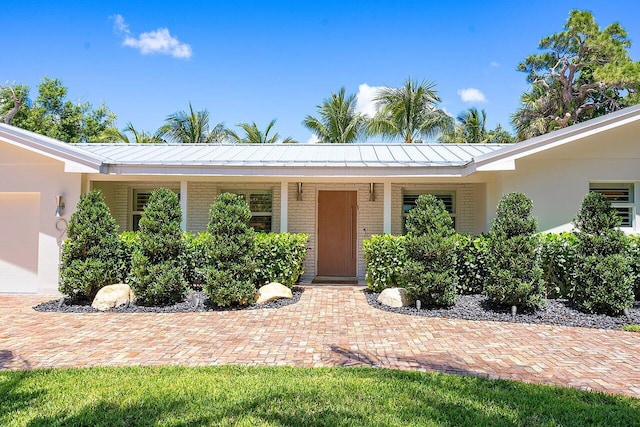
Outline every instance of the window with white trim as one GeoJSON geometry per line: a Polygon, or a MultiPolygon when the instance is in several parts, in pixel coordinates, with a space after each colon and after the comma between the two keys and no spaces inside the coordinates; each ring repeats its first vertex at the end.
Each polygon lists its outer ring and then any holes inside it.
{"type": "Polygon", "coordinates": [[[590,183],[589,188],[589,192],[596,192],[604,195],[611,203],[622,219],[621,227],[633,227],[635,213],[634,198],[634,183],[590,183]]]}
{"type": "Polygon", "coordinates": [[[454,229],[456,226],[456,213],[455,192],[436,192],[414,193],[403,193],[402,218],[402,224],[403,234],[406,234],[406,219],[409,212],[411,210],[416,206],[416,201],[421,194],[431,194],[444,203],[446,211],[448,212],[453,221],[454,229]]]}
{"type": "MultiPolygon", "coordinates": [[[[133,192],[132,217],[132,231],[139,231],[139,221],[153,191],[153,189],[134,189],[133,192]]],[[[177,192],[178,197],[180,200],[180,193],[177,192]]]]}
{"type": "Polygon", "coordinates": [[[250,225],[255,231],[271,232],[272,228],[272,219],[273,197],[272,192],[268,190],[223,190],[223,192],[229,192],[237,195],[243,198],[248,203],[251,213],[250,225]]]}

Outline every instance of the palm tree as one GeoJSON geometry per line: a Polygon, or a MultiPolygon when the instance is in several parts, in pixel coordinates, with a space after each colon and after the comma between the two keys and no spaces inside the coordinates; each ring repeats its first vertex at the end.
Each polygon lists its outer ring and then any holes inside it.
{"type": "Polygon", "coordinates": [[[473,107],[457,115],[457,120],[460,124],[467,143],[484,143],[489,142],[487,138],[488,134],[486,128],[486,113],[484,110],[478,111],[478,108],[473,107]]]}
{"type": "Polygon", "coordinates": [[[157,134],[152,134],[148,132],[136,130],[131,122],[128,122],[122,132],[114,128],[108,128],[105,132],[105,139],[113,140],[126,143],[144,144],[155,143],[161,143],[166,142],[157,134]],[[133,142],[126,133],[129,132],[134,136],[133,142]]]}
{"type": "Polygon", "coordinates": [[[450,131],[453,126],[453,119],[436,106],[440,100],[435,89],[435,83],[424,81],[419,83],[408,78],[402,88],[383,88],[374,99],[379,105],[379,111],[370,122],[367,131],[367,136],[380,135],[386,139],[392,139],[401,138],[405,143],[420,142],[420,138],[431,138],[442,132],[450,131]]]}
{"type": "Polygon", "coordinates": [[[226,135],[224,125],[221,123],[216,124],[210,132],[209,125],[210,118],[209,113],[206,109],[201,111],[194,111],[190,102],[189,104],[189,112],[179,111],[171,115],[166,118],[166,124],[161,127],[158,132],[158,136],[167,138],[169,141],[177,143],[204,143],[223,142],[226,135]]]}
{"type": "Polygon", "coordinates": [[[564,122],[570,118],[570,113],[565,113],[563,117],[559,117],[558,112],[562,114],[563,110],[561,96],[560,92],[552,86],[546,87],[542,84],[538,83],[534,83],[530,91],[524,93],[521,97],[521,105],[511,117],[511,121],[516,131],[516,136],[519,141],[545,134],[555,129],[567,126],[564,122]]]}
{"type": "Polygon", "coordinates": [[[350,143],[354,142],[362,135],[366,125],[366,118],[362,115],[356,112],[356,96],[352,95],[346,96],[344,86],[337,94],[333,93],[331,97],[324,100],[323,103],[317,106],[318,112],[320,117],[306,116],[302,123],[306,127],[311,130],[321,143],[350,143]]]}
{"type": "MultiPolygon", "coordinates": [[[[278,142],[279,136],[278,132],[270,136],[269,133],[275,124],[276,119],[272,119],[268,124],[264,132],[260,131],[260,130],[255,122],[250,123],[239,123],[237,126],[243,129],[245,133],[245,137],[241,137],[236,133],[230,130],[227,130],[227,134],[234,142],[241,143],[249,143],[266,144],[278,142]]],[[[285,143],[296,143],[291,137],[287,137],[280,142],[285,143]]]]}

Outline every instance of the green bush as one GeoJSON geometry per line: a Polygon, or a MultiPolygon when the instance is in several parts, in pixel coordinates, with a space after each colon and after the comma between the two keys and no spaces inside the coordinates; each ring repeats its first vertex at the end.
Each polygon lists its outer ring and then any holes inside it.
{"type": "Polygon", "coordinates": [[[628,241],[627,250],[627,254],[633,273],[635,301],[640,301],[640,235],[631,235],[627,237],[628,241]]]}
{"type": "Polygon", "coordinates": [[[62,246],[59,292],[76,299],[93,299],[100,288],[122,281],[124,269],[122,247],[117,233],[118,227],[107,206],[100,191],[95,190],[81,196],[76,211],[71,216],[67,231],[67,237],[62,246]]]}
{"type": "Polygon", "coordinates": [[[562,233],[544,233],[539,235],[540,239],[540,265],[543,270],[543,278],[548,298],[571,298],[573,293],[572,284],[572,274],[575,269],[575,264],[577,260],[577,239],[573,233],[564,232],[562,233]]]}
{"type": "Polygon", "coordinates": [[[466,234],[456,234],[456,251],[457,255],[456,262],[456,269],[458,277],[458,294],[466,295],[471,294],[478,294],[483,292],[487,274],[487,255],[488,251],[489,237],[485,235],[477,236],[473,236],[466,234]]]}
{"type": "Polygon", "coordinates": [[[448,307],[455,303],[457,296],[457,285],[455,235],[452,221],[445,208],[443,202],[432,195],[422,195],[417,199],[416,207],[409,212],[406,223],[408,232],[405,242],[407,259],[403,271],[405,287],[412,298],[422,301],[427,306],[439,306],[448,307]]]}
{"type": "Polygon", "coordinates": [[[212,237],[210,233],[204,232],[195,233],[189,232],[184,232],[183,237],[185,245],[183,255],[182,264],[184,267],[184,275],[190,288],[197,290],[201,290],[205,281],[202,269],[209,265],[210,261],[207,257],[208,252],[207,249],[211,244],[212,237]]]}
{"type": "Polygon", "coordinates": [[[177,194],[168,189],[162,188],[153,191],[143,212],[139,224],[138,244],[132,254],[132,270],[130,278],[130,284],[136,296],[142,304],[157,305],[171,304],[182,300],[187,290],[187,283],[184,277],[182,261],[184,246],[180,224],[182,215],[177,194]]]}
{"type": "Polygon", "coordinates": [[[206,244],[205,255],[207,266],[201,269],[204,279],[203,289],[209,296],[212,302],[219,306],[244,305],[254,301],[256,292],[255,281],[256,264],[255,231],[248,225],[252,214],[246,202],[238,196],[230,193],[222,193],[213,203],[210,210],[210,219],[207,232],[211,235],[206,244]]]}
{"type": "Polygon", "coordinates": [[[626,308],[630,308],[634,301],[633,286],[633,272],[630,262],[630,241],[617,227],[621,225],[621,220],[609,200],[603,195],[595,192],[587,194],[575,219],[578,257],[573,274],[574,301],[581,310],[591,313],[619,314],[626,308]]]}
{"type": "Polygon", "coordinates": [[[575,272],[575,279],[577,283],[574,294],[574,299],[581,310],[590,313],[597,313],[615,315],[622,313],[625,308],[629,308],[633,303],[634,297],[632,288],[633,282],[633,272],[625,256],[620,254],[615,254],[603,257],[595,256],[587,256],[583,258],[575,272]]]}
{"type": "Polygon", "coordinates": [[[396,236],[388,234],[374,235],[369,239],[363,240],[363,249],[364,259],[366,266],[366,280],[368,289],[374,292],[380,292],[386,288],[403,286],[402,272],[406,263],[405,242],[405,236],[396,236]]]}
{"type": "Polygon", "coordinates": [[[542,279],[542,270],[539,266],[538,238],[535,234],[537,226],[535,218],[530,215],[533,205],[531,201],[526,195],[519,193],[509,193],[502,197],[498,205],[496,218],[491,227],[487,258],[487,265],[488,269],[484,292],[490,301],[501,305],[518,307],[528,309],[537,309],[546,303],[544,283],[542,279]]]}
{"type": "Polygon", "coordinates": [[[131,271],[131,267],[133,254],[135,250],[139,244],[139,237],[138,232],[130,231],[120,232],[119,236],[121,244],[122,252],[121,258],[122,260],[122,265],[123,277],[127,279],[131,271]]]}
{"type": "Polygon", "coordinates": [[[255,242],[256,250],[256,283],[260,286],[270,282],[278,282],[290,288],[295,284],[304,272],[304,261],[307,251],[306,245],[308,240],[308,235],[301,233],[296,234],[290,233],[257,233],[255,242]]]}

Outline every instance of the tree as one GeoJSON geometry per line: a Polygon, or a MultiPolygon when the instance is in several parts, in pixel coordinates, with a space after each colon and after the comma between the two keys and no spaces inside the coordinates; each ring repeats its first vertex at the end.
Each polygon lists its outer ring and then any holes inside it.
{"type": "Polygon", "coordinates": [[[319,118],[308,115],[304,119],[302,124],[310,130],[317,136],[321,143],[351,143],[356,141],[363,133],[366,123],[366,118],[362,115],[356,112],[356,98],[353,94],[346,97],[345,90],[343,86],[337,94],[333,93],[330,98],[325,99],[322,104],[317,106],[319,118]]]}
{"type": "MultiPolygon", "coordinates": [[[[227,134],[234,142],[241,143],[246,143],[267,144],[279,142],[280,134],[276,133],[269,135],[269,133],[275,124],[276,119],[272,119],[268,124],[264,132],[260,130],[255,122],[249,123],[244,122],[237,125],[239,127],[245,132],[245,136],[241,137],[236,133],[230,130],[227,130],[227,134]]],[[[291,137],[287,137],[280,142],[285,143],[296,143],[291,137]]]]}
{"type": "Polygon", "coordinates": [[[114,128],[105,134],[113,141],[122,142],[129,144],[130,143],[140,144],[161,143],[166,142],[157,134],[152,134],[148,132],[135,129],[132,123],[128,122],[122,132],[114,128]],[[133,135],[133,140],[130,139],[127,131],[133,135]]]}
{"type": "Polygon", "coordinates": [[[3,120],[15,126],[71,143],[86,142],[101,142],[108,139],[108,134],[113,131],[116,117],[104,104],[94,110],[89,103],[76,103],[66,100],[68,90],[59,79],[44,78],[38,89],[38,95],[34,103],[28,99],[28,88],[22,85],[12,86],[3,86],[0,90],[0,111],[4,116],[3,120]]]}
{"type": "Polygon", "coordinates": [[[210,116],[208,110],[194,111],[191,103],[189,103],[189,111],[179,111],[170,115],[165,119],[166,123],[158,130],[158,135],[167,139],[171,142],[178,143],[214,143],[223,142],[226,133],[223,123],[218,123],[209,131],[210,121],[210,116]]]}
{"type": "Polygon", "coordinates": [[[435,90],[435,83],[424,81],[419,83],[408,78],[401,88],[385,88],[379,91],[374,100],[379,106],[378,113],[370,120],[367,130],[367,136],[380,135],[386,139],[391,139],[401,138],[405,143],[422,142],[419,138],[431,138],[442,132],[450,131],[453,126],[453,119],[441,109],[437,108],[437,103],[441,101],[435,90]]]}
{"type": "Polygon", "coordinates": [[[640,62],[633,62],[627,53],[631,43],[626,32],[618,23],[614,23],[601,30],[590,11],[571,10],[563,31],[543,38],[538,46],[544,53],[531,55],[518,65],[518,70],[527,73],[527,81],[532,84],[531,91],[521,97],[521,106],[511,118],[520,140],[597,117],[639,102],[640,74],[640,62]]]}
{"type": "Polygon", "coordinates": [[[494,130],[486,130],[486,112],[473,107],[459,114],[456,119],[457,123],[450,131],[443,133],[439,140],[440,142],[449,143],[513,143],[513,136],[498,124],[494,130]]]}

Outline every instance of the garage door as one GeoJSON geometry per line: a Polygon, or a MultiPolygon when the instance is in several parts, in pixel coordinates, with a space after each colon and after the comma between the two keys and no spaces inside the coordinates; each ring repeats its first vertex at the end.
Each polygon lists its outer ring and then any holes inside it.
{"type": "Polygon", "coordinates": [[[0,292],[31,293],[37,292],[39,221],[39,209],[40,201],[39,193],[0,193],[0,292]]]}

